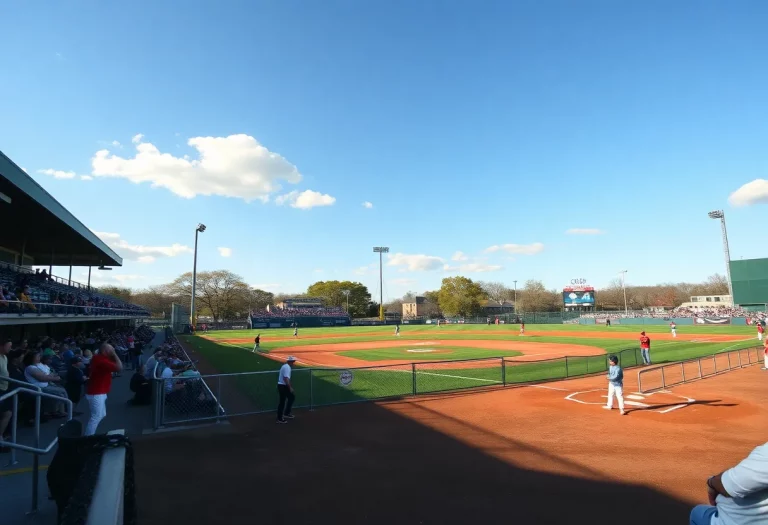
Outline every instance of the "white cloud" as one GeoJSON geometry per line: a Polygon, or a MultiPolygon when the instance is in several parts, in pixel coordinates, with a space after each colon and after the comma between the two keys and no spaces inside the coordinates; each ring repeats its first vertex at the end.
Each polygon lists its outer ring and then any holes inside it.
{"type": "Polygon", "coordinates": [[[313,272],[314,273],[319,274],[324,272],[324,270],[319,268],[318,269],[314,269],[313,272]]]}
{"type": "Polygon", "coordinates": [[[544,247],[542,243],[539,242],[527,245],[514,244],[494,245],[489,247],[484,251],[487,253],[493,253],[503,251],[511,254],[524,255],[534,255],[543,251],[544,247]]]}
{"type": "Polygon", "coordinates": [[[232,249],[227,247],[218,247],[217,249],[221,257],[225,257],[226,258],[231,257],[232,253],[232,249]]]}
{"type": "Polygon", "coordinates": [[[122,148],[122,144],[118,141],[117,140],[113,140],[111,143],[111,144],[113,147],[122,148]]]}
{"type": "Polygon", "coordinates": [[[399,271],[429,271],[441,269],[445,261],[439,257],[420,254],[409,254],[398,253],[388,256],[388,266],[398,266],[402,267],[399,271]]]}
{"type": "Polygon", "coordinates": [[[451,258],[452,261],[464,261],[468,260],[468,256],[462,252],[460,251],[456,251],[451,258]]]}
{"type": "Polygon", "coordinates": [[[735,207],[742,207],[751,205],[768,203],[768,180],[762,179],[756,179],[743,185],[731,194],[728,200],[731,205],[735,207]]]}
{"type": "Polygon", "coordinates": [[[404,286],[417,284],[418,281],[416,279],[406,278],[398,278],[396,279],[392,279],[387,282],[391,283],[391,284],[404,286]]]}
{"type": "Polygon", "coordinates": [[[378,269],[378,263],[372,263],[368,265],[356,268],[353,272],[356,275],[367,275],[372,273],[378,269]]]}
{"type": "Polygon", "coordinates": [[[186,253],[191,253],[192,249],[187,246],[175,243],[169,246],[153,246],[133,245],[121,238],[120,234],[105,232],[93,232],[118,253],[123,258],[129,260],[134,260],[143,263],[153,262],[157,257],[174,257],[186,253]]]}
{"type": "Polygon", "coordinates": [[[567,230],[566,229],[566,234],[573,235],[600,235],[605,233],[604,231],[599,229],[593,228],[572,228],[567,230]]]}
{"type": "Polygon", "coordinates": [[[373,204],[370,202],[366,201],[362,203],[362,205],[364,208],[371,209],[373,208],[373,204]]]}
{"type": "Polygon", "coordinates": [[[72,171],[66,171],[50,169],[46,169],[42,170],[38,170],[38,173],[48,175],[53,177],[57,179],[72,179],[76,177],[76,173],[72,171]]]}
{"type": "MultiPolygon", "coordinates": [[[[107,149],[98,151],[91,160],[93,176],[125,179],[137,184],[148,183],[153,187],[162,187],[183,198],[193,198],[198,195],[210,196],[215,195],[242,199],[248,202],[258,199],[266,202],[272,194],[281,189],[280,181],[295,184],[303,179],[296,167],[280,155],[269,150],[252,137],[244,134],[232,135],[225,137],[193,137],[186,143],[197,151],[197,158],[179,157],[160,151],[155,145],[144,141],[143,135],[139,134],[131,138],[137,151],[133,157],[123,157],[112,154],[107,149]]],[[[305,192],[297,197],[298,204],[302,204],[313,197],[314,192],[305,192]]],[[[333,197],[321,196],[326,200],[333,197]]]]}
{"type": "Polygon", "coordinates": [[[252,284],[251,287],[254,288],[264,290],[266,291],[280,288],[281,285],[277,283],[268,283],[266,284],[252,284]]]}
{"type": "Polygon", "coordinates": [[[80,179],[85,181],[89,181],[93,180],[93,177],[88,175],[84,175],[80,176],[80,179]]]}
{"type": "Polygon", "coordinates": [[[288,203],[291,207],[299,209],[310,209],[314,207],[326,206],[330,206],[334,204],[337,199],[327,194],[323,194],[311,190],[307,190],[300,192],[294,190],[286,194],[279,196],[275,199],[276,204],[281,205],[288,203]]]}
{"type": "Polygon", "coordinates": [[[444,265],[444,271],[454,273],[481,273],[498,271],[503,269],[503,266],[499,265],[492,265],[480,263],[468,263],[456,266],[444,265]]]}

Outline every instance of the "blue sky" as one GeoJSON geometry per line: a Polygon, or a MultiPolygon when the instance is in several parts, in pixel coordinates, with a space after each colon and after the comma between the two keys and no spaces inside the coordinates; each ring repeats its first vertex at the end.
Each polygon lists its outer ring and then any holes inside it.
{"type": "Polygon", "coordinates": [[[733,259],[768,256],[762,237],[768,217],[768,131],[766,2],[462,1],[441,0],[286,2],[232,1],[224,2],[7,2],[1,15],[0,148],[125,258],[124,267],[98,279],[138,287],[166,282],[190,268],[195,225],[202,221],[209,228],[200,238],[199,269],[227,268],[269,291],[299,292],[318,279],[356,279],[378,291],[375,245],[390,246],[392,258],[385,260],[385,298],[438,287],[442,277],[459,273],[478,280],[523,281],[535,277],[556,288],[579,276],[600,287],[626,268],[628,284],[701,280],[724,269],[719,225],[705,216],[712,208],[726,210],[733,259]],[[567,234],[571,228],[601,232],[567,234]]]}

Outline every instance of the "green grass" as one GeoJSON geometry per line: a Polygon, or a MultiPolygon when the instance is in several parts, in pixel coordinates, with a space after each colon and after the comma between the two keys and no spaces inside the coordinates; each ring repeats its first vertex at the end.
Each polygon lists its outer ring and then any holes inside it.
{"type": "MultiPolygon", "coordinates": [[[[341,352],[342,355],[368,361],[392,359],[409,359],[415,365],[375,366],[352,369],[353,381],[348,385],[342,385],[340,369],[295,369],[294,381],[298,395],[297,406],[314,406],[488,386],[505,384],[518,384],[567,378],[605,371],[607,367],[606,355],[562,358],[543,361],[516,362],[507,358],[503,372],[500,359],[494,360],[486,359],[519,355],[519,352],[479,349],[454,344],[449,346],[439,346],[441,350],[451,350],[450,354],[422,354],[405,352],[405,348],[387,348],[341,352]],[[479,361],[444,364],[443,360],[474,359],[479,361]]],[[[509,332],[517,326],[453,325],[441,326],[438,334],[433,326],[405,326],[401,328],[401,337],[416,340],[502,340],[549,343],[579,344],[601,348],[607,353],[619,354],[625,367],[636,366],[641,360],[634,337],[642,327],[649,333],[667,333],[666,326],[619,326],[611,327],[575,325],[529,325],[529,332],[594,332],[594,339],[557,336],[519,336],[509,332]],[[628,332],[628,339],[606,339],[599,336],[608,332],[628,332]],[[468,331],[485,332],[469,335],[468,331]]],[[[182,340],[202,354],[211,365],[221,373],[271,371],[269,373],[235,377],[239,390],[250,399],[259,410],[270,410],[276,404],[275,393],[276,372],[280,363],[250,351],[255,331],[210,332],[210,340],[195,336],[181,336],[182,340]],[[234,344],[216,340],[248,338],[248,343],[234,344]]],[[[261,332],[263,349],[267,351],[292,346],[305,346],[346,342],[392,341],[393,327],[353,327],[300,329],[299,338],[293,339],[291,329],[265,330],[261,332]],[[300,336],[334,334],[331,338],[309,339],[300,336]],[[275,338],[288,338],[288,341],[269,341],[275,338]]],[[[695,358],[723,351],[756,346],[756,339],[738,342],[698,343],[687,341],[657,341],[652,346],[652,359],[658,364],[695,358]]],[[[752,327],[680,326],[677,333],[742,335],[746,338],[754,336],[752,327]]]]}
{"type": "Polygon", "coordinates": [[[367,361],[399,360],[420,361],[435,361],[465,359],[478,359],[521,356],[522,352],[511,350],[498,350],[457,346],[438,345],[432,350],[439,350],[439,352],[430,353],[426,352],[411,352],[407,350],[425,350],[429,348],[419,346],[415,347],[387,348],[359,350],[338,352],[339,355],[367,361]]]}

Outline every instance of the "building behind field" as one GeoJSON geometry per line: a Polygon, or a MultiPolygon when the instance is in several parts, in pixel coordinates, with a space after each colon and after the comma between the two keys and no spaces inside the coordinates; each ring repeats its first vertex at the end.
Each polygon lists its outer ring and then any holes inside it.
{"type": "Polygon", "coordinates": [[[413,302],[403,303],[402,306],[402,318],[406,319],[422,317],[425,313],[424,311],[426,303],[426,297],[418,296],[415,297],[413,302]]]}
{"type": "Polygon", "coordinates": [[[312,308],[323,308],[323,302],[322,298],[310,297],[294,297],[292,298],[287,298],[274,306],[276,306],[281,309],[312,308]]]}
{"type": "Polygon", "coordinates": [[[732,303],[747,309],[755,309],[764,310],[768,302],[768,258],[754,259],[730,261],[730,270],[733,293],[732,303]]]}

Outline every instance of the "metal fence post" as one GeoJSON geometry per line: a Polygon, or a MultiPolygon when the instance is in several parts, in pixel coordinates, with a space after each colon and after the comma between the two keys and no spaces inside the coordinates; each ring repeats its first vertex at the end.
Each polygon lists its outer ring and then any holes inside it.
{"type": "Polygon", "coordinates": [[[222,412],[222,408],[221,385],[221,376],[217,376],[217,388],[215,408],[215,415],[218,419],[222,412]]]}
{"type": "Polygon", "coordinates": [[[739,366],[741,368],[743,367],[742,363],[741,354],[740,350],[738,351],[737,351],[739,366]]]}
{"type": "Polygon", "coordinates": [[[727,355],[728,363],[728,368],[729,372],[732,368],[731,363],[731,354],[732,353],[728,352],[725,354],[727,355]]]}
{"type": "Polygon", "coordinates": [[[501,357],[501,364],[502,384],[504,386],[506,386],[506,368],[505,361],[504,357],[501,357]]]}
{"type": "Polygon", "coordinates": [[[568,356],[566,356],[565,359],[565,367],[566,371],[565,376],[567,379],[569,376],[568,358],[568,356]]]}
{"type": "Polygon", "coordinates": [[[416,369],[416,364],[415,362],[411,364],[412,368],[412,392],[415,397],[417,394],[417,390],[416,369]]]}
{"type": "MultiPolygon", "coordinates": [[[[33,482],[32,493],[32,500],[31,509],[29,514],[35,514],[38,510],[39,473],[39,454],[34,452],[33,457],[32,484],[33,482]]],[[[40,429],[41,407],[42,400],[40,395],[37,395],[35,405],[36,405],[35,424],[35,448],[40,449],[40,429]]]]}
{"type": "Polygon", "coordinates": [[[697,361],[698,363],[699,379],[701,379],[703,378],[702,365],[701,359],[700,357],[697,361]]]}
{"type": "Polygon", "coordinates": [[[664,368],[666,367],[662,366],[661,368],[662,382],[662,386],[665,390],[666,389],[666,385],[664,368]]]}
{"type": "Polygon", "coordinates": [[[586,374],[589,374],[589,357],[586,357],[586,374]]]}
{"type": "Polygon", "coordinates": [[[686,382],[685,371],[684,362],[681,362],[680,364],[681,368],[682,382],[684,383],[686,382]]]}
{"type": "Polygon", "coordinates": [[[312,411],[314,410],[314,397],[313,384],[314,380],[313,379],[314,375],[313,373],[313,369],[310,368],[309,371],[310,394],[310,403],[309,410],[312,411]]]}
{"type": "Polygon", "coordinates": [[[717,366],[716,359],[716,355],[713,355],[713,360],[714,372],[716,375],[717,371],[717,366]]]}

